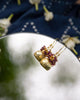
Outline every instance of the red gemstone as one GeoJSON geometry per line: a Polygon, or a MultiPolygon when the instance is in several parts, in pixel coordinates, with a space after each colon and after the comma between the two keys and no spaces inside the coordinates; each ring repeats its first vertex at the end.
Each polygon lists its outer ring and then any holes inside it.
{"type": "Polygon", "coordinates": [[[40,49],[41,51],[46,49],[46,46],[44,46],[40,49]]]}

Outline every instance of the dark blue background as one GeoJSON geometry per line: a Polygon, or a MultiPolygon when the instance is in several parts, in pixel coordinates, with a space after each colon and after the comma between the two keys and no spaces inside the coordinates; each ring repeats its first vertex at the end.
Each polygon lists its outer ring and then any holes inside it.
{"type": "MultiPolygon", "coordinates": [[[[17,0],[0,0],[0,18],[7,18],[12,12],[14,15],[14,16],[11,22],[12,23],[7,34],[10,34],[20,32],[33,32],[39,34],[39,33],[42,34],[50,36],[54,38],[59,38],[59,39],[61,38],[63,34],[65,34],[73,36],[78,36],[80,39],[80,12],[79,14],[80,5],[77,5],[73,6],[76,0],[42,0],[39,6],[39,11],[35,11],[35,7],[34,6],[30,4],[28,0],[21,0],[21,4],[20,7],[17,3],[17,0]],[[43,5],[47,5],[45,6],[49,9],[48,10],[53,12],[54,13],[54,17],[52,21],[48,22],[47,23],[44,19],[44,14],[43,5]],[[65,31],[66,31],[69,26],[70,28],[66,34],[65,31]],[[69,20],[73,20],[72,21],[73,24],[71,25],[69,20]],[[76,28],[74,31],[74,27],[76,28]]],[[[79,54],[78,56],[80,56],[80,45],[77,45],[76,47],[76,51],[77,50],[79,54]]]]}

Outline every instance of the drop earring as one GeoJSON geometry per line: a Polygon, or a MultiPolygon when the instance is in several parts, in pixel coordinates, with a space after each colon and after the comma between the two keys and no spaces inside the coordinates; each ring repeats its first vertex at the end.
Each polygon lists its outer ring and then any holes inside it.
{"type": "Polygon", "coordinates": [[[58,52],[55,53],[57,54],[52,54],[51,50],[50,52],[49,50],[48,55],[41,60],[40,63],[44,69],[45,68],[46,70],[50,70],[51,68],[52,67],[56,64],[58,56],[60,56],[60,55],[65,49],[64,45],[58,52]]]}
{"type": "Polygon", "coordinates": [[[57,57],[60,56],[61,53],[65,50],[65,46],[62,47],[59,51],[54,54],[51,52],[52,48],[55,46],[56,42],[55,40],[53,43],[54,44],[48,45],[50,46],[46,48],[46,46],[43,46],[40,50],[35,52],[34,54],[35,58],[39,61],[43,68],[45,68],[47,70],[51,69],[51,67],[52,67],[56,64],[57,60],[57,57]]]}
{"type": "Polygon", "coordinates": [[[34,53],[35,58],[39,61],[40,61],[44,58],[48,51],[49,51],[55,46],[56,42],[55,40],[53,43],[54,44],[48,45],[50,46],[46,48],[46,46],[44,46],[39,50],[34,53]]]}

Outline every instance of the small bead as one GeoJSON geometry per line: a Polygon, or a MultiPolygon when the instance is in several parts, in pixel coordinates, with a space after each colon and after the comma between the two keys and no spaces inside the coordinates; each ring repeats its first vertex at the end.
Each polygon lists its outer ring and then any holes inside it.
{"type": "Polygon", "coordinates": [[[68,30],[69,29],[72,27],[68,26],[68,30]]]}
{"type": "Polygon", "coordinates": [[[29,25],[28,21],[27,23],[26,21],[26,25],[29,25]]]}
{"type": "Polygon", "coordinates": [[[33,29],[37,28],[35,27],[37,26],[33,26],[33,29]]]}
{"type": "Polygon", "coordinates": [[[37,32],[37,29],[33,30],[36,32],[37,32]]]}
{"type": "Polygon", "coordinates": [[[25,29],[27,26],[28,25],[24,25],[25,29]]]}
{"type": "Polygon", "coordinates": [[[26,29],[22,28],[22,32],[23,31],[26,29]]]}
{"type": "Polygon", "coordinates": [[[68,31],[64,31],[65,35],[67,32],[68,31]]]}
{"type": "Polygon", "coordinates": [[[80,33],[79,31],[76,31],[79,35],[80,33]]]}
{"type": "Polygon", "coordinates": [[[41,51],[46,49],[46,46],[44,46],[40,49],[41,51]]]}
{"type": "Polygon", "coordinates": [[[34,22],[31,22],[31,25],[34,25],[34,22]]]}
{"type": "Polygon", "coordinates": [[[77,28],[75,26],[71,27],[75,30],[77,30],[77,28]]]}
{"type": "Polygon", "coordinates": [[[73,25],[75,23],[72,22],[69,24],[73,25]]]}
{"type": "Polygon", "coordinates": [[[72,22],[72,20],[73,19],[69,18],[69,22],[72,22]]]}
{"type": "Polygon", "coordinates": [[[71,27],[74,29],[77,27],[73,26],[71,27]]]}

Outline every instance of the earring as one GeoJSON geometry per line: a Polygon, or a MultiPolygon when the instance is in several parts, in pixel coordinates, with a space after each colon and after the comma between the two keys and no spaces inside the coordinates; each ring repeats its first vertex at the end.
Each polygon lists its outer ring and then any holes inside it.
{"type": "Polygon", "coordinates": [[[51,50],[50,52],[49,50],[48,55],[41,60],[40,63],[43,67],[44,68],[47,70],[50,70],[52,66],[53,67],[56,63],[57,61],[57,57],[60,56],[60,55],[65,49],[64,45],[56,54],[52,54],[51,50]]]}
{"type": "Polygon", "coordinates": [[[42,59],[47,55],[48,51],[49,51],[55,46],[56,42],[55,40],[53,43],[54,44],[52,44],[48,47],[46,49],[46,46],[44,46],[39,50],[34,53],[35,58],[39,61],[41,61],[41,59],[42,59]]]}
{"type": "Polygon", "coordinates": [[[58,52],[55,53],[57,54],[53,54],[51,51],[51,49],[55,46],[56,42],[55,40],[53,43],[54,44],[52,44],[48,47],[46,49],[46,46],[43,46],[40,50],[35,52],[34,54],[35,58],[39,61],[43,68],[46,68],[44,69],[48,70],[53,66],[55,65],[57,61],[57,57],[61,55],[60,54],[64,51],[62,50],[66,50],[65,49],[64,45],[58,52]]]}

